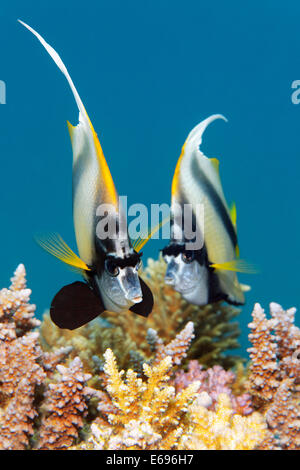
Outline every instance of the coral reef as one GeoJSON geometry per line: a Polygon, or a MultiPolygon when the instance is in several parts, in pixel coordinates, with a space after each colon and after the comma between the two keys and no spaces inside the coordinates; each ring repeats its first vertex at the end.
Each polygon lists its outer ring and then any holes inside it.
{"type": "Polygon", "coordinates": [[[158,261],[149,260],[148,265],[142,274],[153,293],[155,302],[153,311],[147,319],[141,317],[130,312],[126,312],[121,315],[108,311],[89,324],[74,331],[62,330],[56,327],[51,321],[48,314],[45,314],[41,328],[41,338],[43,347],[47,350],[64,346],[72,346],[71,357],[80,356],[86,371],[95,374],[99,368],[99,358],[103,359],[103,354],[107,348],[111,348],[116,356],[119,366],[125,369],[129,367],[134,368],[144,362],[153,360],[153,352],[151,331],[155,330],[158,336],[164,339],[164,343],[170,343],[188,322],[193,322],[195,337],[182,364],[186,366],[190,359],[195,359],[206,367],[220,365],[227,369],[237,365],[243,358],[228,354],[228,350],[240,347],[237,339],[239,335],[238,322],[231,321],[239,314],[239,310],[230,306],[220,303],[199,307],[189,304],[169,286],[164,284],[165,263],[161,257],[158,261]]]}
{"type": "Polygon", "coordinates": [[[190,411],[194,424],[190,439],[186,439],[185,448],[196,450],[251,450],[257,447],[266,434],[266,424],[261,413],[255,412],[246,417],[233,412],[230,402],[229,396],[225,393],[221,393],[218,397],[215,411],[211,411],[200,405],[196,402],[191,406],[190,411]]]}
{"type": "Polygon", "coordinates": [[[35,306],[29,303],[31,291],[26,288],[25,270],[23,265],[19,265],[14,275],[10,289],[1,289],[0,294],[0,429],[1,433],[0,444],[0,449],[13,450],[21,450],[34,447],[50,449],[67,448],[78,435],[78,430],[83,424],[82,418],[86,412],[85,397],[96,393],[82,385],[89,377],[83,374],[80,359],[75,359],[68,368],[57,364],[70,352],[69,348],[61,348],[52,352],[44,352],[40,346],[39,337],[39,331],[30,331],[41,324],[34,316],[35,306]],[[60,380],[55,375],[55,366],[62,375],[60,380]]]}
{"type": "Polygon", "coordinates": [[[211,402],[207,409],[215,410],[220,395],[225,394],[229,397],[232,410],[236,413],[243,415],[247,415],[252,413],[252,401],[250,393],[243,393],[239,395],[235,395],[231,386],[236,382],[236,374],[232,371],[226,371],[220,366],[214,366],[206,371],[196,360],[189,361],[188,372],[181,370],[176,372],[174,384],[177,392],[181,391],[184,388],[195,381],[200,381],[200,386],[197,392],[201,393],[205,392],[209,395],[211,402]]]}
{"type": "Polygon", "coordinates": [[[157,299],[154,318],[141,328],[143,320],[129,313],[118,317],[109,314],[74,332],[51,327],[47,314],[42,324],[34,316],[35,306],[30,304],[31,291],[27,288],[24,265],[19,265],[11,281],[10,289],[0,289],[0,449],[14,450],[33,449],[179,449],[224,449],[300,449],[300,330],[294,325],[295,309],[284,310],[278,304],[270,303],[270,319],[258,303],[254,307],[249,337],[251,343],[249,368],[245,368],[240,361],[225,359],[224,345],[231,341],[237,330],[231,327],[229,310],[219,304],[202,309],[189,306],[159,282],[163,268],[160,262],[150,262],[146,272],[157,299]],[[208,321],[214,332],[205,330],[204,319],[200,316],[204,313],[217,317],[208,321]],[[210,349],[215,334],[217,335],[216,346],[210,349]],[[218,313],[222,307],[225,313],[223,317],[218,313]],[[218,331],[217,319],[223,324],[218,331]],[[226,330],[231,340],[226,343],[226,330]]]}
{"type": "Polygon", "coordinates": [[[292,308],[285,312],[279,304],[270,303],[270,310],[271,318],[267,318],[265,312],[257,302],[252,313],[253,320],[249,325],[252,332],[248,335],[253,347],[248,349],[251,358],[250,373],[248,383],[248,389],[254,399],[254,404],[264,412],[269,429],[268,435],[259,448],[263,449],[300,449],[300,362],[299,358],[300,348],[300,329],[294,325],[294,320],[296,309],[292,308]]]}
{"type": "Polygon", "coordinates": [[[113,352],[109,348],[105,354],[105,363],[104,370],[108,377],[107,391],[111,400],[106,404],[100,403],[100,408],[103,418],[95,421],[91,428],[92,433],[90,438],[78,448],[83,449],[144,450],[158,449],[162,450],[175,449],[253,449],[264,438],[266,425],[262,416],[258,413],[252,413],[250,417],[243,417],[233,412],[228,395],[223,393],[219,394],[215,412],[207,410],[198,392],[200,381],[194,381],[177,393],[174,387],[169,385],[170,377],[168,373],[172,364],[171,356],[166,356],[155,366],[144,365],[144,371],[147,378],[146,382],[139,378],[133,370],[129,369],[124,377],[124,371],[119,372],[113,352]]]}
{"type": "Polygon", "coordinates": [[[70,447],[78,436],[78,431],[83,427],[84,423],[83,419],[87,414],[87,403],[89,398],[96,395],[96,391],[86,385],[87,380],[91,377],[89,374],[84,374],[82,364],[80,359],[77,356],[68,367],[61,365],[57,365],[56,368],[60,375],[55,383],[50,383],[46,392],[43,406],[44,410],[44,414],[39,429],[39,436],[38,449],[61,449],[70,447]]]}
{"type": "Polygon", "coordinates": [[[38,364],[38,360],[42,353],[38,341],[39,333],[28,331],[34,327],[38,326],[40,322],[33,318],[35,307],[29,304],[31,290],[26,288],[24,265],[20,265],[15,272],[10,289],[1,289],[0,294],[0,403],[1,407],[0,422],[1,434],[0,449],[26,449],[29,437],[33,435],[33,420],[38,413],[34,408],[35,390],[43,381],[46,375],[42,367],[38,364]]]}
{"type": "Polygon", "coordinates": [[[124,371],[118,372],[115,357],[109,348],[105,353],[106,362],[104,368],[105,373],[108,377],[107,391],[112,402],[108,406],[100,401],[99,410],[108,420],[101,419],[99,423],[94,423],[92,430],[92,438],[82,447],[89,448],[121,450],[130,449],[170,449],[176,446],[185,429],[184,419],[187,413],[190,403],[195,396],[199,385],[196,381],[179,394],[175,395],[174,387],[166,384],[169,378],[168,373],[172,364],[171,356],[167,356],[154,367],[144,364],[144,373],[148,379],[145,383],[133,370],[129,369],[123,379],[124,371]]]}

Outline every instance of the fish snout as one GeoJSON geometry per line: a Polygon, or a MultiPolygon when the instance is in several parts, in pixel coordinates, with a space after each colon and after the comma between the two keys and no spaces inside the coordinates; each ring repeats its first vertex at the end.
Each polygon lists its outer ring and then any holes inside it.
{"type": "Polygon", "coordinates": [[[125,298],[131,302],[135,303],[139,303],[141,302],[143,298],[142,291],[139,279],[137,274],[132,272],[129,269],[123,280],[123,285],[125,298]]]}
{"type": "Polygon", "coordinates": [[[165,278],[165,282],[167,285],[174,286],[176,281],[175,278],[176,277],[172,274],[171,276],[169,273],[168,277],[166,274],[165,278]]]}
{"type": "Polygon", "coordinates": [[[169,266],[168,264],[167,270],[165,276],[165,283],[168,285],[173,286],[176,284],[177,278],[177,272],[176,265],[172,263],[169,266]]]}
{"type": "Polygon", "coordinates": [[[127,291],[127,293],[125,295],[126,299],[134,303],[139,303],[143,300],[141,288],[140,290],[134,289],[127,291]]]}

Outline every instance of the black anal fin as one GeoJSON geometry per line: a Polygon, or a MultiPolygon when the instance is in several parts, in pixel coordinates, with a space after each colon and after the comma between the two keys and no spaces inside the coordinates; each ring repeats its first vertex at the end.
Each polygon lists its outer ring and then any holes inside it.
{"type": "Polygon", "coordinates": [[[139,277],[140,282],[141,286],[143,299],[142,302],[133,305],[129,310],[133,312],[142,316],[147,317],[152,311],[154,302],[152,293],[150,289],[144,281],[139,277]]]}
{"type": "Polygon", "coordinates": [[[96,295],[92,289],[84,282],[78,281],[65,286],[57,293],[52,301],[50,309],[50,316],[53,322],[60,328],[73,330],[82,326],[95,318],[105,310],[102,299],[96,295]]]}

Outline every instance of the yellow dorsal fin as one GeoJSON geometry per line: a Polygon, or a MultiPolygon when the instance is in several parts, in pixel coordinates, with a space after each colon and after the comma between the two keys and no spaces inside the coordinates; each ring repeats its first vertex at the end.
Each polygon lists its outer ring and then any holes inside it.
{"type": "Polygon", "coordinates": [[[74,126],[68,121],[67,120],[67,125],[71,141],[71,143],[73,139],[73,135],[75,127],[76,126],[74,126]]]}
{"type": "Polygon", "coordinates": [[[182,148],[181,153],[177,162],[173,178],[172,182],[171,193],[172,197],[174,197],[177,195],[179,187],[179,176],[181,161],[184,155],[186,142],[185,142],[182,148]]]}
{"type": "Polygon", "coordinates": [[[237,216],[236,205],[234,201],[231,205],[230,212],[231,220],[235,228],[236,228],[237,216]]]}
{"type": "Polygon", "coordinates": [[[135,251],[139,252],[158,230],[170,220],[170,217],[166,217],[166,218],[155,226],[152,230],[148,230],[146,235],[142,237],[139,237],[135,240],[134,240],[132,244],[135,251]]]}
{"type": "Polygon", "coordinates": [[[86,271],[90,271],[90,269],[83,260],[82,260],[72,251],[59,234],[54,233],[41,236],[36,236],[35,239],[38,244],[46,251],[53,256],[57,258],[63,262],[71,266],[80,270],[86,271]]]}
{"type": "Polygon", "coordinates": [[[217,174],[219,175],[219,165],[220,163],[218,159],[216,158],[210,158],[210,160],[217,174]]]}
{"type": "Polygon", "coordinates": [[[108,192],[110,199],[110,203],[114,205],[118,209],[118,198],[117,193],[112,177],[101,146],[98,136],[93,127],[90,120],[89,120],[93,136],[95,146],[101,171],[105,186],[108,192]]]}
{"type": "Polygon", "coordinates": [[[240,259],[236,259],[222,263],[214,263],[209,266],[217,270],[233,271],[238,272],[250,274],[254,274],[257,273],[257,268],[253,265],[244,260],[240,259]]]}

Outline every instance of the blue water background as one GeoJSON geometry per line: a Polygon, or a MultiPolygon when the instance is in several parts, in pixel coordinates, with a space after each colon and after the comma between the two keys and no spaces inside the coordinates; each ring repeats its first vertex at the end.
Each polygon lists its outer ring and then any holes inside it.
{"type": "MultiPolygon", "coordinates": [[[[229,122],[217,121],[206,130],[202,148],[208,157],[219,157],[222,182],[227,199],[236,201],[241,257],[259,265],[260,273],[254,276],[242,275],[240,280],[253,286],[240,317],[243,349],[247,347],[247,327],[254,302],[258,301],[268,310],[268,303],[275,300],[286,308],[299,305],[299,230],[300,106],[292,103],[292,82],[300,78],[300,3],[296,1],[238,1],[154,0],[106,1],[38,2],[2,1],[0,17],[0,79],[5,81],[7,89],[6,104],[0,105],[1,211],[0,254],[0,286],[8,286],[11,275],[20,261],[26,265],[29,286],[40,318],[58,289],[77,278],[64,265],[42,251],[33,241],[34,233],[57,230],[75,249],[72,216],[71,176],[72,156],[66,120],[76,124],[78,116],[76,105],[65,79],[37,40],[16,21],[19,17],[39,31],[60,54],[68,68],[98,134],[119,194],[128,196],[128,203],[169,203],[172,176],[184,140],[193,126],[213,113],[223,113],[229,122]]],[[[155,257],[166,242],[157,240],[144,247],[144,258],[155,257]]]]}

